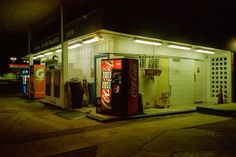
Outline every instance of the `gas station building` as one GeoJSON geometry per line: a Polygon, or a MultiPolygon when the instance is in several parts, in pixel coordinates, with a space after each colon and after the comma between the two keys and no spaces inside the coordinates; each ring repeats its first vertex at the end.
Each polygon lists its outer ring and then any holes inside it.
{"type": "MultiPolygon", "coordinates": [[[[147,33],[144,31],[137,31],[137,25],[128,26],[130,22],[124,24],[115,20],[117,15],[107,17],[103,10],[98,10],[92,13],[64,26],[63,31],[63,37],[59,35],[55,35],[45,40],[34,45],[30,58],[33,60],[40,60],[41,64],[45,65],[45,75],[46,79],[45,92],[45,100],[54,105],[64,108],[72,107],[68,100],[65,84],[69,81],[81,81],[86,80],[89,86],[88,95],[92,105],[96,105],[96,99],[101,97],[101,89],[103,85],[101,82],[102,76],[102,68],[101,63],[102,59],[128,58],[138,60],[138,93],[142,98],[142,108],[163,108],[170,107],[174,105],[185,105],[199,103],[217,103],[219,93],[221,93],[224,103],[232,103],[234,90],[232,86],[233,60],[234,57],[232,52],[225,50],[193,44],[193,43],[174,41],[170,39],[161,39],[154,33],[147,33]],[[61,38],[63,38],[63,42],[61,42],[61,38]]],[[[112,81],[107,86],[111,87],[112,81]]]]}

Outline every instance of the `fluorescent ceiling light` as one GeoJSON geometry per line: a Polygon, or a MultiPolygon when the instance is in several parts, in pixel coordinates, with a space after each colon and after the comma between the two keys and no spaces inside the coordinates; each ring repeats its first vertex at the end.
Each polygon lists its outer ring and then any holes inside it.
{"type": "Polygon", "coordinates": [[[215,54],[215,52],[211,50],[197,49],[194,51],[201,53],[214,54],[215,54]]]}
{"type": "Polygon", "coordinates": [[[38,55],[37,58],[41,58],[45,56],[41,54],[42,55],[38,55]]]}
{"type": "Polygon", "coordinates": [[[48,52],[44,54],[44,56],[48,56],[53,54],[53,52],[48,52]]]}
{"type": "Polygon", "coordinates": [[[163,45],[159,42],[153,41],[138,39],[134,39],[134,42],[145,44],[149,45],[153,45],[158,46],[163,45]]]}
{"type": "Polygon", "coordinates": [[[34,60],[39,58],[39,56],[34,56],[33,59],[34,60]]]}
{"type": "Polygon", "coordinates": [[[77,43],[76,43],[74,44],[69,46],[68,49],[73,49],[81,46],[83,44],[77,43]]]}
{"type": "Polygon", "coordinates": [[[177,45],[169,44],[171,45],[169,45],[166,47],[172,48],[186,50],[191,50],[191,48],[190,47],[177,45]]]}
{"type": "Polygon", "coordinates": [[[62,52],[62,49],[59,49],[54,52],[62,52]]]}
{"type": "Polygon", "coordinates": [[[96,36],[95,37],[88,39],[87,39],[82,42],[83,44],[87,44],[95,42],[97,42],[100,38],[96,36]]]}
{"type": "Polygon", "coordinates": [[[35,57],[34,55],[33,59],[37,59],[36,55],[35,57]]]}

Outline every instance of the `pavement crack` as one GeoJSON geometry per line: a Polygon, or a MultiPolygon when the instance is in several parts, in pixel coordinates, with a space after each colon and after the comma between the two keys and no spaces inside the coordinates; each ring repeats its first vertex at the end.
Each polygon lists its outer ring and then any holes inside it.
{"type": "Polygon", "coordinates": [[[143,143],[133,151],[132,150],[130,154],[128,154],[128,157],[129,157],[133,155],[137,152],[139,151],[144,147],[146,146],[144,145],[148,145],[147,144],[152,142],[153,141],[158,138],[166,132],[166,130],[163,131],[159,134],[150,139],[143,143]]]}

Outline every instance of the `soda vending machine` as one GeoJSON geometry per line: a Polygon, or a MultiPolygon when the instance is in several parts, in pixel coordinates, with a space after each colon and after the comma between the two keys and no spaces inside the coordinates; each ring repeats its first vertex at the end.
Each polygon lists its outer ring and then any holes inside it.
{"type": "Polygon", "coordinates": [[[138,60],[136,59],[132,59],[123,58],[119,59],[102,59],[101,62],[101,73],[102,71],[101,80],[101,99],[100,103],[97,107],[97,112],[99,113],[117,116],[127,116],[134,115],[138,114],[138,60]]]}
{"type": "Polygon", "coordinates": [[[30,67],[30,74],[31,86],[31,90],[30,92],[31,98],[44,98],[45,96],[45,66],[43,65],[33,65],[31,66],[30,67]]]}

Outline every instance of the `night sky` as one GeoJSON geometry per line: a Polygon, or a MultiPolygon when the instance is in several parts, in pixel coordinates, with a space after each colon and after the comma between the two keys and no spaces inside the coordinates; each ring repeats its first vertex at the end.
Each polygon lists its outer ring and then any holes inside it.
{"type": "Polygon", "coordinates": [[[188,39],[193,39],[196,44],[207,44],[211,45],[217,48],[229,49],[228,44],[229,41],[236,36],[236,31],[235,27],[234,22],[236,18],[235,7],[236,2],[232,0],[219,1],[211,0],[171,0],[155,1],[155,3],[151,3],[150,4],[148,0],[141,4],[141,1],[138,5],[135,1],[131,1],[127,6],[125,1],[124,4],[124,8],[127,8],[131,14],[134,13],[142,18],[148,18],[156,22],[160,29],[162,31],[166,34],[170,34],[169,36],[170,38],[173,31],[173,40],[180,38],[190,37],[188,39]],[[176,33],[178,37],[174,37],[176,33]]]}
{"type": "Polygon", "coordinates": [[[1,57],[0,58],[0,73],[2,73],[6,72],[8,63],[9,63],[9,57],[15,57],[19,58],[23,56],[22,55],[27,53],[27,34],[20,34],[16,33],[4,32],[5,33],[1,33],[0,38],[1,47],[0,48],[1,57]]]}
{"type": "MultiPolygon", "coordinates": [[[[158,0],[152,1],[148,0],[144,1],[132,0],[118,0],[114,1],[100,0],[71,0],[73,3],[65,5],[65,21],[68,22],[83,14],[87,11],[103,6],[114,9],[114,12],[125,12],[125,14],[133,15],[141,19],[147,19],[155,22],[156,28],[170,40],[175,41],[185,41],[189,43],[225,49],[230,49],[229,44],[231,40],[236,37],[236,28],[234,24],[236,19],[235,6],[236,2],[229,0],[222,1],[204,0],[158,0]],[[86,5],[81,5],[80,1],[87,3],[86,5]]],[[[1,45],[0,49],[1,53],[1,66],[5,65],[8,61],[9,56],[14,56],[19,57],[27,53],[27,30],[22,31],[22,28],[20,32],[14,31],[15,32],[0,31],[0,39],[1,45]]],[[[33,39],[40,39],[42,34],[48,34],[44,32],[59,31],[59,12],[57,9],[53,16],[51,15],[42,22],[42,20],[37,24],[32,27],[36,28],[33,39]]],[[[140,25],[145,25],[145,23],[140,23],[140,25]]]]}

